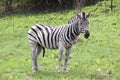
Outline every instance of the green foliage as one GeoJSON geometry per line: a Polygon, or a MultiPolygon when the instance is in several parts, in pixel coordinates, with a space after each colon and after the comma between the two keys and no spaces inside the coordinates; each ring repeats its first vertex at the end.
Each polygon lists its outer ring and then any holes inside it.
{"type": "MultiPolygon", "coordinates": [[[[120,2],[119,0],[115,0],[113,4],[117,6],[113,8],[113,12],[104,13],[105,7],[103,6],[98,6],[98,8],[103,7],[95,12],[92,12],[92,13],[89,19],[89,26],[90,32],[91,34],[89,39],[88,40],[84,39],[83,35],[81,34],[80,36],[83,40],[83,42],[80,42],[73,46],[73,47],[68,64],[69,73],[64,73],[63,71],[60,73],[57,72],[56,68],[58,60],[57,58],[58,52],[57,50],[51,50],[47,49],[45,57],[43,58],[41,54],[39,57],[39,67],[40,71],[33,73],[31,69],[31,60],[30,56],[31,50],[27,37],[27,32],[31,26],[37,23],[40,23],[53,25],[57,26],[62,24],[66,24],[68,19],[75,14],[75,10],[68,10],[62,13],[60,12],[47,13],[31,14],[25,14],[13,15],[5,17],[0,19],[0,80],[119,80],[120,78],[120,48],[120,18],[120,12],[119,10],[120,6],[120,2]]],[[[95,8],[97,6],[89,6],[84,8],[84,11],[87,12],[90,10],[95,8]]],[[[104,6],[103,2],[100,3],[104,6]]]]}

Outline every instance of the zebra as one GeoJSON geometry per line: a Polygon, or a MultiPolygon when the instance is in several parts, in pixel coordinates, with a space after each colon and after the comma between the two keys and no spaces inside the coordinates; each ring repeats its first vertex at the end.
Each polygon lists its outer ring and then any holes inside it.
{"type": "Polygon", "coordinates": [[[33,72],[38,71],[38,65],[37,60],[39,53],[40,55],[41,50],[43,50],[43,55],[45,52],[45,48],[52,49],[59,49],[58,56],[58,69],[57,69],[59,73],[61,70],[61,62],[62,58],[63,50],[66,49],[65,57],[64,68],[65,73],[67,70],[67,64],[72,47],[72,45],[76,43],[76,39],[80,33],[83,33],[85,38],[89,38],[90,34],[88,28],[88,18],[90,15],[91,14],[86,14],[83,12],[77,14],[78,19],[76,19],[73,23],[67,24],[60,26],[54,26],[43,24],[37,24],[33,26],[28,31],[28,40],[29,40],[32,51],[32,56],[31,54],[32,60],[32,68],[33,72]]]}

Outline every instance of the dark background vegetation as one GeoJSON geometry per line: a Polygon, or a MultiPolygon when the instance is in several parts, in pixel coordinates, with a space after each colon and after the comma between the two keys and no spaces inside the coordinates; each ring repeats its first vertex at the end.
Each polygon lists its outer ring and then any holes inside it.
{"type": "MultiPolygon", "coordinates": [[[[63,10],[76,8],[81,10],[83,6],[91,5],[95,4],[100,1],[104,1],[102,0],[0,0],[0,15],[1,15],[5,14],[4,15],[12,13],[16,13],[27,12],[47,12],[59,10],[63,10]]],[[[112,0],[111,1],[112,3],[112,0]]]]}

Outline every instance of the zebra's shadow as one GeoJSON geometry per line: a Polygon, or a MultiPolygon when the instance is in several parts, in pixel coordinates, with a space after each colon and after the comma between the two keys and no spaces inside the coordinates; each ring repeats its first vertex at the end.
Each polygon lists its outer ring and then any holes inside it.
{"type": "Polygon", "coordinates": [[[33,79],[34,80],[40,79],[41,80],[48,80],[53,79],[51,80],[61,79],[63,76],[64,75],[66,74],[67,76],[67,73],[65,73],[62,71],[58,73],[57,70],[52,70],[54,71],[49,70],[51,71],[48,71],[44,70],[46,71],[39,70],[39,71],[31,74],[33,79]]]}

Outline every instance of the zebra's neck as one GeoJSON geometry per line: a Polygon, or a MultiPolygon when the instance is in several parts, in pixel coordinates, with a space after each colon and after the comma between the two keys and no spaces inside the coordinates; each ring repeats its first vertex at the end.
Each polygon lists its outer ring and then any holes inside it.
{"type": "Polygon", "coordinates": [[[78,21],[80,20],[77,20],[71,24],[74,30],[74,33],[77,35],[81,34],[80,33],[79,29],[80,31],[79,26],[79,25],[78,21]]]}
{"type": "Polygon", "coordinates": [[[78,20],[70,24],[70,29],[69,27],[68,31],[70,35],[69,36],[71,40],[77,39],[75,38],[80,34],[78,24],[78,20]]]}

